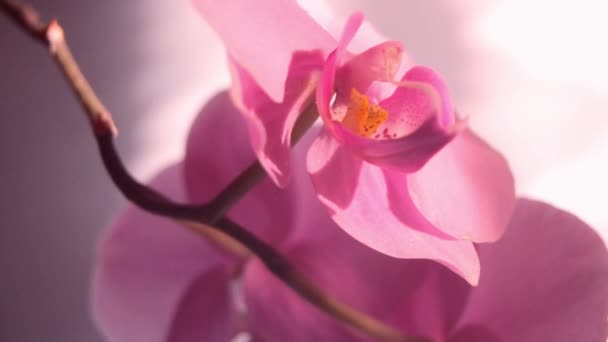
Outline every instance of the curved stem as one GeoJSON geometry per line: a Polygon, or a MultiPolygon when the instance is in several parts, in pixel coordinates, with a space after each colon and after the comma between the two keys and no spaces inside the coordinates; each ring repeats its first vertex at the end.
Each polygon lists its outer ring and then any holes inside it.
{"type": "MultiPolygon", "coordinates": [[[[54,19],[47,25],[41,24],[37,13],[32,7],[13,0],[0,0],[0,8],[36,39],[48,45],[51,53],[87,114],[106,170],[117,187],[125,197],[146,211],[175,219],[194,231],[211,239],[237,255],[245,256],[252,252],[267,266],[269,270],[309,302],[332,316],[377,339],[384,341],[424,341],[424,339],[409,336],[387,325],[330,297],[311,284],[290,265],[287,260],[272,247],[232,221],[211,212],[210,207],[222,207],[222,214],[239,198],[253,187],[264,175],[258,163],[251,166],[227,189],[235,189],[217,197],[215,204],[204,206],[177,204],[156,191],[137,182],[126,169],[114,147],[114,140],[117,130],[110,114],[98,98],[80,70],[67,45],[62,28],[54,19]]],[[[310,116],[305,123],[310,125],[314,122],[310,116]]],[[[296,140],[304,133],[299,131],[293,139],[296,140]]]]}

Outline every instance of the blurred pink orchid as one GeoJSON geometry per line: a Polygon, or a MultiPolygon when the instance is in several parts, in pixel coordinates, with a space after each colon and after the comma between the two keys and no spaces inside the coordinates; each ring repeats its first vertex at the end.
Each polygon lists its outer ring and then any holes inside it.
{"type": "MultiPolygon", "coordinates": [[[[494,244],[477,246],[484,271],[478,287],[474,288],[445,268],[430,261],[395,259],[370,249],[344,234],[327,215],[317,200],[304,168],[306,150],[318,132],[311,132],[291,155],[297,167],[290,185],[283,192],[267,180],[260,184],[227,214],[280,250],[295,267],[331,296],[409,333],[432,337],[434,341],[523,341],[604,341],[607,336],[606,319],[608,312],[608,256],[605,246],[589,227],[571,215],[541,203],[525,200],[519,201],[509,228],[502,240],[494,244]]],[[[267,341],[364,341],[368,339],[318,310],[280,282],[257,259],[236,260],[169,220],[150,215],[130,206],[118,219],[101,243],[94,287],[94,312],[97,323],[110,342],[228,341],[239,331],[248,331],[256,339],[267,341]],[[239,307],[236,293],[240,292],[246,308],[239,307]]],[[[255,158],[245,143],[245,127],[239,121],[239,114],[224,93],[210,101],[202,111],[191,129],[184,162],[168,168],[152,181],[153,186],[178,200],[200,201],[209,199],[255,158]],[[211,145],[207,142],[223,137],[227,131],[234,137],[234,144],[211,145]]]]}
{"type": "Polygon", "coordinates": [[[437,73],[426,67],[412,66],[399,43],[384,39],[359,13],[351,16],[338,40],[327,32],[338,26],[324,20],[325,28],[318,24],[294,1],[226,1],[194,0],[195,5],[224,41],[230,56],[233,81],[232,98],[245,115],[253,147],[259,160],[275,183],[284,187],[290,175],[289,155],[290,136],[297,118],[313,99],[316,87],[317,106],[325,127],[308,152],[307,167],[320,200],[326,206],[335,222],[357,240],[383,253],[400,258],[424,258],[439,261],[475,285],[479,277],[479,263],[473,243],[497,241],[503,233],[514,206],[514,188],[512,176],[504,158],[463,125],[454,112],[446,84],[437,73]],[[348,46],[361,53],[355,55],[347,50],[348,46]]]}
{"type": "MultiPolygon", "coordinates": [[[[434,342],[570,342],[574,341],[605,342],[608,337],[608,252],[604,243],[594,230],[573,215],[538,201],[519,199],[511,222],[503,238],[496,243],[477,246],[483,270],[478,286],[473,287],[437,263],[420,260],[402,260],[398,263],[379,257],[369,260],[359,259],[367,255],[356,246],[336,238],[332,240],[339,249],[315,245],[307,256],[306,271],[319,286],[338,298],[356,303],[353,298],[368,296],[376,305],[369,311],[386,322],[411,334],[428,337],[434,342]]],[[[287,341],[310,334],[315,331],[314,308],[298,298],[271,276],[266,275],[268,289],[259,306],[264,308],[262,318],[278,322],[272,331],[270,341],[287,341]],[[301,317],[308,315],[309,319],[297,320],[288,313],[294,313],[301,317]],[[276,308],[286,305],[291,309],[287,313],[276,308]],[[261,306],[270,301],[273,305],[261,306]]],[[[339,339],[322,338],[318,341],[343,341],[339,339]]]]}

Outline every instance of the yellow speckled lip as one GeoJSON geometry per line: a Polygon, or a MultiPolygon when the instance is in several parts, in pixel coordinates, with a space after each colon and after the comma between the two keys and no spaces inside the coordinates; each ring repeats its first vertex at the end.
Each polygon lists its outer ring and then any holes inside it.
{"type": "Polygon", "coordinates": [[[343,125],[359,135],[366,137],[370,137],[377,131],[378,127],[388,119],[388,112],[377,104],[370,103],[369,99],[354,88],[352,88],[350,94],[350,99],[347,112],[342,122],[343,125]]]}

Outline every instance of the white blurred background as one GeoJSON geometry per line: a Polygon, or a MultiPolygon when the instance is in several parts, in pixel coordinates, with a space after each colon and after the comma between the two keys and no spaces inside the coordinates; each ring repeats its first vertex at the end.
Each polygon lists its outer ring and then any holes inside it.
{"type": "MultiPolygon", "coordinates": [[[[516,176],[519,194],[539,198],[573,212],[608,235],[608,211],[604,207],[608,184],[608,48],[602,36],[608,29],[608,22],[602,20],[608,10],[608,4],[602,1],[496,0],[426,1],[404,0],[365,1],[329,0],[329,6],[342,17],[359,8],[390,38],[402,41],[416,62],[434,67],[447,78],[460,111],[470,116],[471,125],[509,158],[516,176]]],[[[44,49],[20,32],[5,18],[0,16],[0,216],[0,341],[102,341],[89,317],[88,295],[95,240],[124,202],[104,173],[81,111],[44,49]]],[[[189,1],[40,0],[32,1],[43,13],[59,17],[84,72],[115,116],[120,129],[119,148],[131,170],[141,179],[149,178],[157,169],[181,157],[187,129],[201,103],[229,83],[221,43],[191,8],[189,1]]]]}

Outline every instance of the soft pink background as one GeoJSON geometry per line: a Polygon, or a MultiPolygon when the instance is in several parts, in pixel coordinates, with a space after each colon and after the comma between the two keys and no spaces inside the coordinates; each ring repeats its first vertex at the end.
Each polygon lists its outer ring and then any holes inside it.
{"type": "MultiPolygon", "coordinates": [[[[608,48],[604,47],[602,33],[608,31],[608,26],[601,16],[608,8],[602,1],[584,0],[576,3],[557,0],[423,1],[408,0],[360,1],[332,0],[329,5],[343,17],[355,9],[363,9],[371,20],[391,38],[403,41],[416,61],[436,68],[447,77],[460,111],[470,116],[471,125],[508,156],[516,175],[519,193],[548,201],[574,212],[606,234],[608,228],[608,212],[605,207],[608,167],[608,48]]],[[[2,16],[0,20],[0,154],[3,158],[0,169],[0,212],[2,219],[0,234],[0,341],[101,341],[90,320],[88,308],[89,279],[96,237],[124,202],[109,183],[79,108],[44,49],[27,38],[2,16]]],[[[118,146],[132,171],[142,179],[150,177],[158,168],[180,157],[188,124],[203,101],[228,83],[221,44],[186,1],[153,1],[32,0],[45,13],[58,16],[66,30],[74,51],[91,82],[114,115],[121,131],[118,146]]]]}

